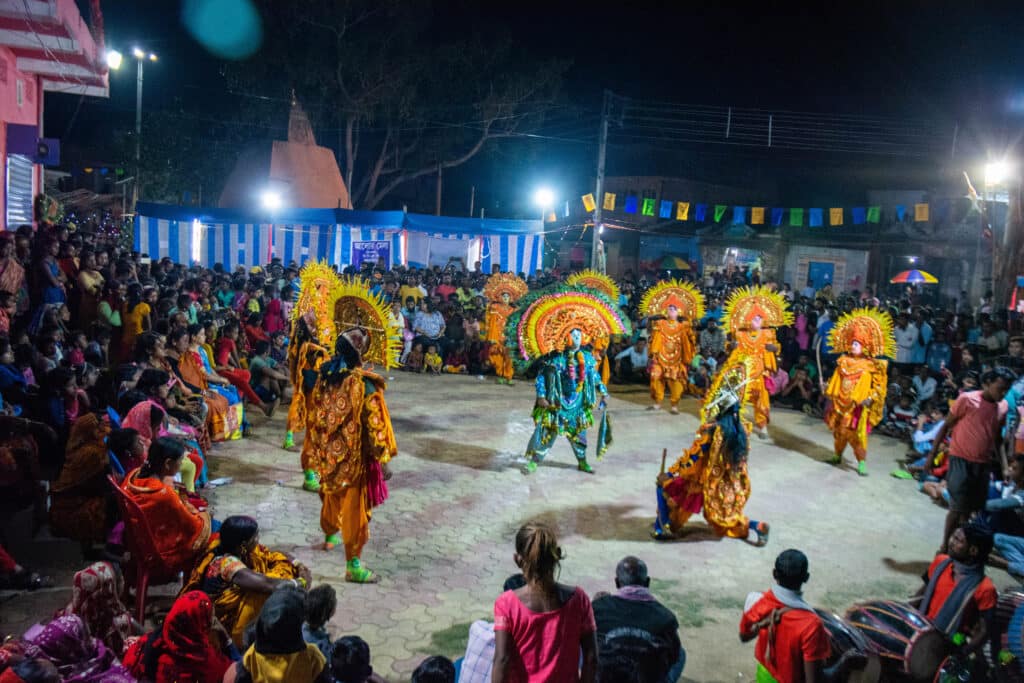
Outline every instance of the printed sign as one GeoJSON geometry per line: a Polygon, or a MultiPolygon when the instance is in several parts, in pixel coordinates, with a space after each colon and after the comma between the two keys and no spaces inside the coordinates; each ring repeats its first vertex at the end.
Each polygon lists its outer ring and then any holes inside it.
{"type": "Polygon", "coordinates": [[[391,242],[386,240],[378,241],[353,241],[351,248],[351,257],[352,261],[351,265],[358,269],[366,262],[376,264],[378,259],[382,259],[386,266],[390,266],[391,262],[390,257],[391,242]]]}

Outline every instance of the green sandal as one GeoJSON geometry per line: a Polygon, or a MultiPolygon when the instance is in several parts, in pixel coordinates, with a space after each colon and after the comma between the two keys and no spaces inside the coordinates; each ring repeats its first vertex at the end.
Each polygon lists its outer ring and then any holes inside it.
{"type": "Polygon", "coordinates": [[[594,469],[587,463],[586,458],[578,461],[578,471],[583,472],[589,474],[594,474],[594,469]]]}
{"type": "Polygon", "coordinates": [[[833,455],[828,461],[829,464],[835,465],[839,465],[842,461],[842,456],[838,455],[833,455]]]}
{"type": "Polygon", "coordinates": [[[534,460],[529,460],[526,464],[521,470],[524,475],[528,475],[536,472],[538,467],[538,463],[534,460]]]}
{"type": "Polygon", "coordinates": [[[288,431],[282,446],[286,450],[294,448],[295,445],[293,432],[288,431]]]}
{"type": "Polygon", "coordinates": [[[312,470],[304,470],[304,482],[302,486],[303,490],[316,493],[320,491],[320,483],[316,473],[312,470]]]}
{"type": "Polygon", "coordinates": [[[346,563],[346,574],[345,578],[346,582],[364,584],[377,583],[379,579],[373,572],[361,566],[359,558],[354,558],[346,563]]]}
{"type": "Polygon", "coordinates": [[[857,466],[858,474],[861,476],[868,476],[868,472],[866,464],[866,461],[859,461],[857,466]]]}
{"type": "Polygon", "coordinates": [[[323,549],[326,551],[330,551],[339,545],[343,545],[343,541],[337,532],[330,535],[325,536],[325,540],[323,544],[323,549]]]}

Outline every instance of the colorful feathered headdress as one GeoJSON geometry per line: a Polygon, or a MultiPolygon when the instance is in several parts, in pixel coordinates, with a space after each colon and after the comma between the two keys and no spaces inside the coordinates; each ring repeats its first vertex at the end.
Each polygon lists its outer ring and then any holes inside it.
{"type": "Polygon", "coordinates": [[[318,343],[332,350],[337,333],[334,323],[332,305],[338,296],[337,292],[342,283],[340,278],[326,262],[308,261],[300,271],[300,289],[297,301],[291,311],[291,320],[293,328],[300,318],[304,318],[311,332],[318,343]]]}
{"type": "Polygon", "coordinates": [[[578,289],[562,286],[554,286],[531,294],[522,300],[517,311],[510,316],[506,326],[506,338],[511,355],[520,363],[534,360],[552,352],[561,351],[569,345],[571,330],[578,329],[582,332],[584,345],[615,335],[632,333],[629,320],[623,316],[618,306],[601,293],[588,289],[578,289]]]}
{"type": "Polygon", "coordinates": [[[865,356],[874,357],[886,356],[896,358],[896,344],[893,331],[893,320],[887,312],[868,308],[859,308],[840,317],[829,333],[829,343],[835,353],[848,353],[853,340],[860,342],[865,356]]]}
{"type": "Polygon", "coordinates": [[[597,271],[588,269],[573,274],[566,280],[566,284],[571,287],[578,288],[582,287],[595,290],[603,294],[610,300],[616,304],[618,304],[620,296],[620,291],[613,279],[608,276],[597,271]]]}
{"type": "Polygon", "coordinates": [[[402,346],[402,331],[400,326],[391,319],[388,305],[380,295],[373,294],[367,282],[360,278],[345,278],[339,280],[332,306],[334,326],[341,334],[353,328],[358,328],[369,338],[366,350],[362,354],[363,360],[389,369],[397,366],[402,346]]]}
{"type": "Polygon", "coordinates": [[[678,309],[681,317],[691,320],[698,320],[703,318],[705,310],[703,296],[693,284],[677,280],[671,280],[659,283],[647,290],[641,301],[640,310],[642,316],[666,316],[668,306],[673,305],[678,309]]]}
{"type": "Polygon", "coordinates": [[[756,316],[762,317],[762,327],[769,328],[785,326],[793,323],[793,316],[784,297],[780,294],[763,285],[755,285],[736,289],[730,294],[724,307],[722,321],[723,329],[727,334],[750,328],[752,319],[756,316]]]}
{"type": "Polygon", "coordinates": [[[502,301],[502,294],[508,294],[510,298],[510,302],[515,302],[527,294],[529,290],[525,281],[512,273],[497,273],[492,275],[488,278],[482,291],[485,298],[489,301],[499,303],[502,301]]]}

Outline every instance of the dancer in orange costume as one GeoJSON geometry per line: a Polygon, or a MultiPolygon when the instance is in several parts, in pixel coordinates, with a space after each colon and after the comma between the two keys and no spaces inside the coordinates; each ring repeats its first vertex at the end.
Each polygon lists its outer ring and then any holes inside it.
{"type": "Polygon", "coordinates": [[[723,311],[723,330],[733,338],[733,348],[722,369],[743,361],[747,365],[748,377],[746,399],[753,407],[755,432],[759,438],[767,438],[767,426],[770,420],[770,377],[778,371],[777,354],[779,347],[774,328],[792,324],[793,318],[785,300],[780,294],[765,286],[753,286],[736,289],[729,297],[723,311]]]}
{"type": "Polygon", "coordinates": [[[485,323],[486,327],[485,340],[488,344],[489,359],[494,368],[498,384],[513,385],[514,366],[506,346],[505,326],[509,317],[515,310],[514,303],[529,291],[525,281],[511,273],[498,273],[489,277],[483,289],[484,296],[490,302],[487,309],[485,323]]]}
{"type": "Polygon", "coordinates": [[[835,454],[831,463],[840,464],[845,446],[850,445],[858,462],[858,471],[861,476],[867,476],[866,457],[867,436],[871,428],[879,423],[883,417],[887,388],[887,361],[877,356],[895,356],[896,349],[892,320],[887,313],[862,307],[842,316],[830,332],[829,342],[834,351],[842,354],[837,360],[837,367],[823,392],[831,402],[825,416],[826,423],[833,433],[835,454]]]}
{"type": "Polygon", "coordinates": [[[659,410],[664,399],[666,384],[669,390],[670,412],[678,415],[678,402],[689,385],[688,373],[696,351],[696,337],[691,321],[700,319],[704,313],[704,298],[693,285],[676,280],[659,283],[647,291],[641,303],[640,314],[649,319],[650,339],[650,390],[653,403],[648,410],[659,410]]]}
{"type": "Polygon", "coordinates": [[[395,365],[401,345],[399,330],[390,328],[390,318],[383,300],[371,294],[363,281],[344,282],[333,305],[335,326],[346,331],[338,336],[333,357],[322,365],[307,410],[307,435],[303,448],[304,456],[320,478],[321,515],[320,522],[326,551],[344,543],[346,555],[346,581],[358,583],[375,582],[376,576],[360,564],[362,551],[369,538],[369,524],[373,508],[384,502],[388,494],[386,482],[390,477],[389,462],[398,452],[384,395],[386,386],[382,377],[363,369],[363,358],[387,369],[395,365]]]}

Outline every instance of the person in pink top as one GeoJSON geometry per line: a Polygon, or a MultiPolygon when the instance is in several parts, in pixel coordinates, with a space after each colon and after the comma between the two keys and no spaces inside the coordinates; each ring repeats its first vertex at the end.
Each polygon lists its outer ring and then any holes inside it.
{"type": "Polygon", "coordinates": [[[597,674],[596,624],[590,600],[581,588],[556,583],[555,577],[564,556],[553,530],[546,524],[531,522],[520,528],[516,536],[516,550],[514,558],[526,581],[525,587],[503,593],[495,602],[495,647],[492,674],[493,683],[595,682],[597,674]]]}
{"type": "Polygon", "coordinates": [[[984,373],[981,379],[982,390],[963,392],[953,404],[926,460],[926,474],[930,474],[939,447],[949,435],[949,467],[947,475],[947,490],[949,494],[949,511],[946,518],[940,553],[946,553],[948,541],[954,530],[966,524],[972,515],[983,510],[985,506],[993,463],[1000,463],[999,472],[1004,472],[1008,466],[1002,448],[1001,430],[1008,411],[1007,403],[1003,400],[1016,377],[1009,368],[999,367],[984,373]]]}

